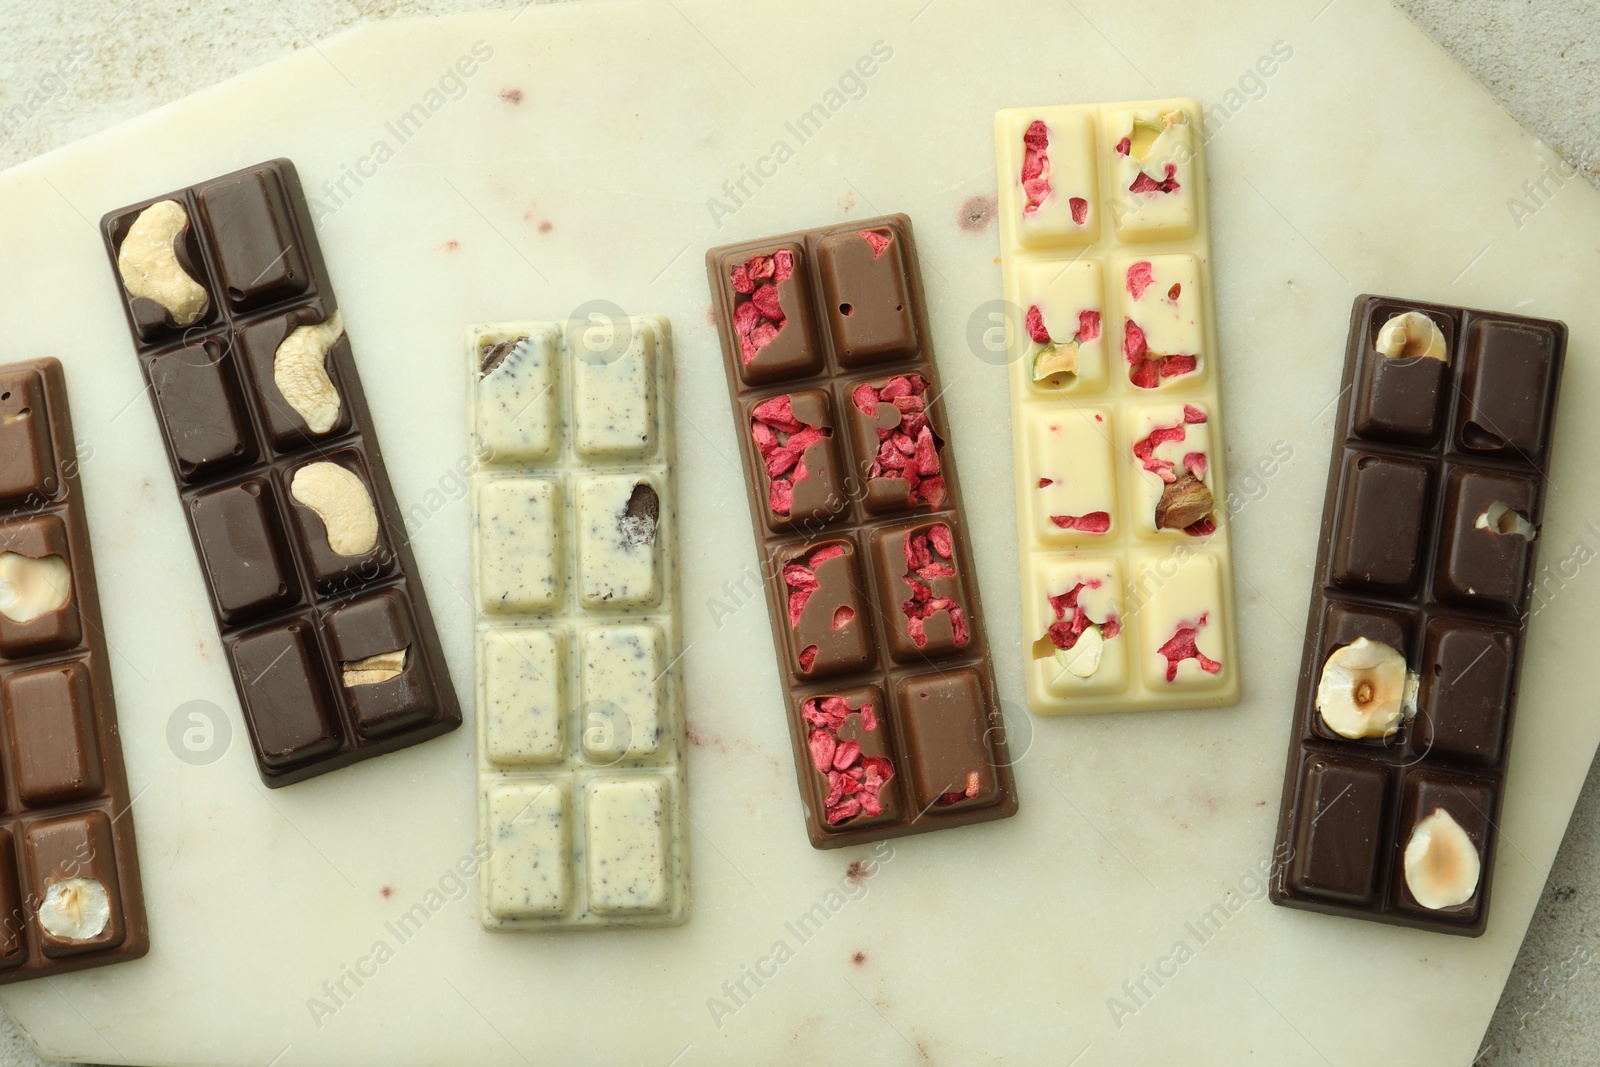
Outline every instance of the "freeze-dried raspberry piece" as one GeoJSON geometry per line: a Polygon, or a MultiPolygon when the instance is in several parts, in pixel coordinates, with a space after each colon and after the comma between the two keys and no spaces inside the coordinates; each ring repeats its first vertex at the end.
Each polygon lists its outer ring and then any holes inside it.
{"type": "Polygon", "coordinates": [[[769,478],[775,478],[789,471],[799,460],[800,454],[793,449],[785,447],[779,447],[771,450],[767,453],[765,466],[769,478]]]}
{"type": "Polygon", "coordinates": [[[957,647],[964,647],[969,643],[971,635],[969,625],[966,619],[964,611],[958,606],[952,605],[948,609],[952,625],[954,642],[957,647]]]}
{"type": "Polygon", "coordinates": [[[772,255],[773,269],[773,282],[780,283],[786,281],[792,276],[794,263],[792,250],[787,249],[779,249],[772,255]]]}
{"type": "Polygon", "coordinates": [[[863,383],[855,388],[852,393],[852,401],[859,410],[869,417],[875,417],[878,403],[878,392],[869,384],[863,383]]]}
{"type": "MultiPolygon", "coordinates": [[[[863,703],[859,710],[861,717],[863,729],[870,731],[877,731],[878,725],[873,704],[869,701],[863,703]]],[[[869,757],[867,761],[869,768],[874,758],[869,757]]],[[[883,766],[888,767],[888,760],[882,760],[883,766]]],[[[882,776],[886,778],[887,774],[882,776]]]]}
{"type": "Polygon", "coordinates": [[[1191,404],[1185,404],[1183,407],[1184,419],[1185,423],[1192,424],[1204,424],[1207,420],[1207,416],[1205,412],[1199,408],[1191,404]]]}
{"type": "Polygon", "coordinates": [[[1038,480],[1037,488],[1042,489],[1054,484],[1054,479],[1043,477],[1038,480]]]}
{"type": "Polygon", "coordinates": [[[1069,207],[1072,219],[1076,225],[1083,225],[1086,219],[1088,206],[1087,199],[1080,197],[1071,197],[1069,201],[1069,207]]]}
{"type": "Polygon", "coordinates": [[[1131,137],[1125,136],[1117,144],[1115,149],[1117,153],[1124,156],[1129,156],[1131,149],[1131,137]]]}
{"type": "Polygon", "coordinates": [[[930,429],[924,425],[917,438],[914,459],[917,474],[925,476],[937,475],[941,467],[934,439],[930,429]]]}
{"type": "Polygon", "coordinates": [[[815,591],[820,585],[813,569],[798,563],[789,563],[783,569],[783,578],[786,584],[792,589],[800,591],[815,591]]]}
{"type": "Polygon", "coordinates": [[[1203,480],[1208,468],[1208,461],[1204,452],[1192,452],[1186,454],[1183,460],[1184,467],[1197,478],[1203,480]]]}
{"type": "Polygon", "coordinates": [[[1025,326],[1030,337],[1035,343],[1046,344],[1051,343],[1051,337],[1043,322],[1041,309],[1036,305],[1031,305],[1026,313],[1025,318],[1025,326]]]}
{"type": "Polygon", "coordinates": [[[799,665],[803,671],[809,671],[818,653],[818,646],[814,645],[810,645],[800,651],[798,657],[799,665]]]}
{"type": "Polygon", "coordinates": [[[874,230],[857,231],[859,236],[866,240],[872,249],[874,259],[878,258],[890,244],[889,236],[874,230]]]}
{"type": "Polygon", "coordinates": [[[1155,450],[1165,444],[1172,442],[1183,442],[1186,438],[1186,429],[1183,423],[1153,428],[1147,436],[1134,443],[1132,450],[1136,458],[1140,460],[1145,470],[1156,475],[1165,483],[1175,482],[1177,478],[1173,463],[1155,455],[1155,450]]]}
{"type": "Polygon", "coordinates": [[[849,770],[860,757],[861,745],[855,741],[843,741],[838,744],[832,755],[832,766],[834,770],[841,771],[849,770]]]}
{"type": "Polygon", "coordinates": [[[1103,534],[1109,530],[1111,522],[1109,512],[1097,511],[1080,516],[1062,515],[1051,515],[1049,520],[1059,528],[1070,530],[1075,529],[1086,533],[1103,534]]]}
{"type": "Polygon", "coordinates": [[[925,503],[934,508],[942,506],[946,497],[946,490],[944,480],[940,475],[923,479],[914,489],[911,494],[911,503],[925,503]]]}
{"type": "Polygon", "coordinates": [[[736,293],[747,295],[753,292],[756,282],[751,276],[748,263],[742,263],[732,266],[731,271],[731,284],[736,293]]]}
{"type": "Polygon", "coordinates": [[[897,398],[922,392],[926,387],[926,382],[918,375],[891,377],[879,391],[879,399],[892,401],[897,398]]]}
{"type": "Polygon", "coordinates": [[[1141,299],[1144,292],[1153,281],[1152,272],[1152,264],[1148,261],[1140,261],[1129,266],[1126,273],[1126,285],[1130,294],[1135,301],[1141,299]]]}
{"type": "Polygon", "coordinates": [[[932,526],[928,532],[929,541],[934,551],[941,557],[947,559],[951,558],[953,551],[953,536],[949,527],[942,524],[932,526]]]}
{"type": "Polygon", "coordinates": [[[832,629],[837,631],[848,625],[855,615],[854,609],[848,606],[841,606],[836,609],[832,623],[832,629]]]}
{"type": "Polygon", "coordinates": [[[847,797],[835,805],[827,808],[826,819],[829,824],[836,824],[862,812],[862,803],[854,797],[847,797]]]}
{"type": "Polygon", "coordinates": [[[1172,638],[1158,649],[1158,654],[1167,659],[1166,681],[1171,682],[1175,680],[1180,662],[1189,659],[1195,659],[1203,671],[1215,675],[1221,670],[1222,664],[1207,657],[1199,651],[1197,644],[1199,630],[1208,623],[1208,613],[1204,613],[1192,626],[1179,625],[1172,638]]]}
{"type": "Polygon", "coordinates": [[[1124,350],[1125,358],[1131,363],[1137,363],[1144,360],[1148,349],[1147,338],[1141,327],[1131,319],[1125,319],[1124,350]]]}
{"type": "Polygon", "coordinates": [[[1182,529],[1186,535],[1197,537],[1209,536],[1218,528],[1213,516],[1209,515],[1182,529]]]}
{"type": "Polygon", "coordinates": [[[1170,162],[1165,165],[1164,179],[1158,182],[1142,170],[1128,187],[1130,192],[1142,194],[1176,192],[1180,187],[1175,177],[1176,164],[1170,162]]]}

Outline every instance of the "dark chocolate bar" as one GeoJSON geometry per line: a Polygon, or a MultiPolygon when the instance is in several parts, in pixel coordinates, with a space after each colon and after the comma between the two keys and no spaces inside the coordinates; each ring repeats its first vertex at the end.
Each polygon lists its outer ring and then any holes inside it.
{"type": "Polygon", "coordinates": [[[898,215],[712,250],[706,258],[763,570],[808,833],[813,847],[828,848],[1004,818],[1016,813],[1017,800],[945,422],[909,218],[898,215]]]}
{"type": "Polygon", "coordinates": [[[101,226],[239,696],[261,777],[271,787],[286,785],[441,735],[461,725],[461,715],[378,446],[359,378],[296,171],[288,160],[276,160],[110,213],[101,226]]]}
{"type": "Polygon", "coordinates": [[[108,655],[78,474],[78,459],[61,365],[51,358],[0,367],[0,708],[0,799],[0,984],[140,958],[150,948],[128,789],[120,744],[108,655]]]}
{"type": "Polygon", "coordinates": [[[1354,306],[1310,612],[1280,816],[1271,897],[1277,904],[1473,937],[1486,927],[1496,839],[1544,505],[1551,430],[1566,342],[1563,323],[1365,295],[1354,306]]]}

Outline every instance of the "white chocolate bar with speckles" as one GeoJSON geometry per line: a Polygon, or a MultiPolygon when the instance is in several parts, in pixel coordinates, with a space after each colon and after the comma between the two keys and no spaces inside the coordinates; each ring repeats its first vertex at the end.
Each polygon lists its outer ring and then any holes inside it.
{"type": "Polygon", "coordinates": [[[669,327],[662,317],[641,317],[569,333],[564,324],[533,322],[474,326],[467,331],[468,420],[471,443],[472,572],[476,661],[480,830],[488,856],[480,882],[481,922],[492,931],[679,924],[686,920],[688,896],[684,702],[676,668],[679,647],[672,437],[665,402],[671,382],[669,327]]]}

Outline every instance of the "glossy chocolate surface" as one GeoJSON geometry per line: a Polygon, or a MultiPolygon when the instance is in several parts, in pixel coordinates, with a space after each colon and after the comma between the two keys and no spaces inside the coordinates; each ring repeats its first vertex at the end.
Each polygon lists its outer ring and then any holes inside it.
{"type": "Polygon", "coordinates": [[[711,250],[707,263],[767,592],[808,836],[817,848],[829,848],[1009,817],[1017,803],[948,434],[945,428],[910,221],[899,215],[711,250]]]}
{"type": "Polygon", "coordinates": [[[1542,519],[1550,438],[1566,339],[1562,323],[1364,295],[1354,305],[1318,559],[1283,795],[1271,895],[1281,905],[1471,936],[1485,930],[1522,650],[1527,636],[1538,544],[1490,509],[1502,505],[1537,529],[1542,519]],[[1330,654],[1362,637],[1397,649],[1420,679],[1417,714],[1387,738],[1346,739],[1330,730],[1316,707],[1316,688],[1330,654]],[[1415,826],[1436,810],[1448,811],[1479,853],[1481,872],[1475,895],[1457,907],[1430,910],[1415,899],[1405,881],[1403,856],[1415,826]],[[1378,332],[1391,316],[1420,311],[1440,326],[1450,359],[1389,359],[1374,348],[1378,332]]]}
{"type": "Polygon", "coordinates": [[[64,569],[47,584],[59,605],[23,623],[12,616],[30,614],[10,595],[28,583],[13,583],[0,610],[0,866],[0,985],[145,956],[149,946],[129,790],[122,758],[106,639],[101,619],[89,535],[77,471],[79,463],[61,366],[53,358],[0,366],[0,552],[42,561],[59,560],[64,569]],[[110,916],[99,931],[82,939],[52,934],[38,916],[54,887],[77,879],[98,882],[105,892],[110,916]]]}
{"type": "Polygon", "coordinates": [[[316,432],[281,392],[274,375],[278,349],[295,329],[327,322],[338,311],[295,168],[278,159],[106,215],[102,228],[232,673],[262,779],[270,786],[286,785],[438,736],[460,726],[460,712],[373,430],[348,336],[342,335],[329,348],[323,368],[340,401],[327,429],[316,432]],[[122,241],[143,209],[160,200],[175,200],[187,210],[189,225],[175,242],[178,261],[209,294],[208,308],[198,323],[180,329],[152,299],[128,298],[115,264],[122,241]],[[371,548],[353,556],[335,551],[321,516],[293,496],[294,476],[310,463],[336,463],[362,484],[376,513],[378,534],[371,548]],[[343,665],[405,648],[404,667],[395,677],[346,685],[343,665]]]}

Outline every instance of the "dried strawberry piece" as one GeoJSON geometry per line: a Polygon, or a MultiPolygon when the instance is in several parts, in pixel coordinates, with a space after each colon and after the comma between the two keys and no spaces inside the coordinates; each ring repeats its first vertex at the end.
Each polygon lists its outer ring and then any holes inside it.
{"type": "Polygon", "coordinates": [[[879,258],[890,243],[890,238],[886,235],[874,230],[858,231],[858,235],[865,239],[872,248],[874,259],[879,258]]]}
{"type": "Polygon", "coordinates": [[[1198,631],[1208,623],[1207,614],[1202,614],[1194,625],[1188,626],[1180,625],[1171,639],[1158,649],[1158,653],[1168,660],[1166,679],[1169,683],[1175,680],[1179,664],[1186,659],[1196,659],[1201,669],[1210,674],[1216,674],[1221,670],[1222,664],[1210,659],[1200,652],[1197,645],[1198,631]]]}
{"type": "Polygon", "coordinates": [[[1186,438],[1185,424],[1180,423],[1170,426],[1156,427],[1144,438],[1134,443],[1132,450],[1135,456],[1141,461],[1145,470],[1155,474],[1165,483],[1175,482],[1177,477],[1172,462],[1156,456],[1155,450],[1165,444],[1172,442],[1183,442],[1186,438]]]}
{"type": "Polygon", "coordinates": [[[879,398],[878,392],[871,385],[863,383],[855,388],[852,393],[852,400],[856,407],[869,417],[875,417],[879,398]]]}
{"type": "Polygon", "coordinates": [[[798,656],[799,665],[803,671],[810,671],[818,652],[818,646],[811,645],[801,650],[798,656]]]}
{"type": "Polygon", "coordinates": [[[1214,517],[1208,515],[1187,527],[1182,531],[1187,535],[1197,537],[1208,536],[1216,531],[1217,527],[1214,517]]]}
{"type": "Polygon", "coordinates": [[[908,396],[925,388],[925,383],[918,375],[913,382],[913,376],[897,376],[888,380],[879,392],[879,399],[891,401],[899,397],[908,396]]]}
{"type": "Polygon", "coordinates": [[[931,539],[928,532],[909,532],[904,539],[903,553],[910,570],[916,570],[932,561],[932,552],[931,539]]]}
{"type": "Polygon", "coordinates": [[[836,737],[826,729],[816,729],[811,732],[808,738],[808,744],[814,764],[820,772],[825,774],[832,769],[844,769],[834,767],[838,745],[836,737]]]}
{"type": "Polygon", "coordinates": [[[1145,359],[1148,348],[1147,338],[1141,327],[1131,319],[1125,319],[1124,346],[1124,356],[1131,363],[1136,363],[1145,359]]]}
{"type": "Polygon", "coordinates": [[[834,543],[819,547],[811,553],[809,561],[813,568],[819,567],[823,562],[846,554],[846,547],[840,544],[834,543]]]}
{"type": "Polygon", "coordinates": [[[1129,156],[1131,149],[1131,137],[1125,136],[1117,144],[1115,149],[1117,153],[1124,156],[1129,156]]]}
{"type": "Polygon", "coordinates": [[[934,551],[941,557],[947,559],[952,558],[953,548],[953,536],[949,526],[940,524],[930,528],[928,532],[929,541],[934,551]]]}
{"type": "Polygon", "coordinates": [[[822,708],[822,701],[813,698],[803,703],[800,714],[807,723],[815,727],[821,727],[827,725],[828,717],[822,708]]]}
{"type": "Polygon", "coordinates": [[[901,577],[911,589],[911,599],[908,603],[928,601],[932,596],[932,589],[908,574],[901,577]]]}
{"type": "Polygon", "coordinates": [[[1192,372],[1196,369],[1198,364],[1197,357],[1185,354],[1177,354],[1164,357],[1161,361],[1160,370],[1160,378],[1175,377],[1192,372]]]}
{"type": "Polygon", "coordinates": [[[779,478],[773,480],[769,488],[768,506],[776,515],[787,516],[792,509],[793,493],[792,483],[787,479],[779,478]]]}
{"type": "Polygon", "coordinates": [[[778,283],[786,281],[792,276],[794,263],[792,250],[786,249],[779,249],[772,255],[773,267],[773,280],[778,283]]]}
{"type": "Polygon", "coordinates": [[[752,278],[763,280],[771,279],[775,272],[775,261],[771,256],[758,254],[747,261],[752,278]]]}
{"type": "Polygon", "coordinates": [[[909,395],[902,397],[897,397],[892,400],[894,407],[903,415],[914,415],[925,411],[925,400],[919,395],[909,395]]]}
{"type": "Polygon", "coordinates": [[[802,429],[803,425],[792,413],[792,397],[786,394],[771,398],[757,405],[752,412],[752,417],[765,423],[779,432],[795,433],[802,429]]]}
{"type": "Polygon", "coordinates": [[[1025,326],[1030,337],[1035,343],[1046,344],[1052,342],[1048,331],[1043,322],[1041,309],[1036,305],[1031,305],[1026,313],[1025,318],[1025,326]]]}
{"type": "Polygon", "coordinates": [[[953,639],[956,647],[963,647],[970,642],[970,628],[963,610],[958,606],[952,604],[948,609],[953,631],[953,639]]]}
{"type": "Polygon", "coordinates": [[[1129,191],[1141,194],[1160,193],[1174,193],[1181,187],[1175,177],[1176,164],[1168,162],[1165,166],[1164,179],[1158,182],[1142,170],[1129,186],[1129,191]]]}
{"type": "Polygon", "coordinates": [[[940,578],[954,576],[955,570],[950,564],[935,562],[921,568],[916,572],[923,581],[930,581],[940,578]]]}
{"type": "MultiPolygon", "coordinates": [[[[893,778],[895,772],[891,763],[888,759],[883,757],[870,756],[863,759],[863,764],[866,780],[876,779],[879,784],[885,783],[893,778]]],[[[863,711],[868,708],[871,704],[864,704],[863,711]]]]}
{"type": "Polygon", "coordinates": [[[1115,615],[1110,615],[1105,622],[1101,624],[1102,638],[1108,641],[1118,636],[1121,631],[1121,626],[1120,622],[1115,615]]]}
{"type": "Polygon", "coordinates": [[[854,609],[848,606],[840,606],[835,612],[832,623],[832,629],[836,631],[840,630],[850,623],[854,617],[855,613],[854,609]]]}
{"type": "Polygon", "coordinates": [[[1183,406],[1184,422],[1188,424],[1204,424],[1207,420],[1207,416],[1205,412],[1199,408],[1191,404],[1186,404],[1183,406]]]}
{"type": "Polygon", "coordinates": [[[875,816],[881,814],[882,806],[876,791],[864,790],[859,797],[862,812],[869,816],[875,816]]]}
{"type": "Polygon", "coordinates": [[[1135,301],[1141,299],[1144,292],[1152,282],[1152,264],[1148,261],[1141,261],[1133,264],[1127,269],[1126,276],[1127,289],[1135,301]]]}
{"type": "Polygon", "coordinates": [[[759,323],[761,318],[760,311],[752,301],[739,304],[734,313],[733,322],[736,333],[742,337],[749,335],[759,323]]]}
{"type": "Polygon", "coordinates": [[[848,777],[837,772],[829,771],[827,775],[830,791],[824,803],[825,808],[831,808],[842,799],[844,792],[844,783],[848,777]]]}
{"type": "MultiPolygon", "coordinates": [[[[874,706],[871,701],[863,703],[859,710],[863,729],[867,731],[876,731],[878,727],[874,706]]],[[[875,760],[882,763],[884,767],[888,768],[888,760],[874,757],[869,757],[865,762],[868,768],[868,775],[872,773],[872,765],[875,760]]],[[[880,777],[887,778],[892,772],[880,773],[880,777]]]]}
{"type": "Polygon", "coordinates": [[[828,435],[823,429],[812,426],[805,426],[784,442],[784,447],[799,453],[822,440],[828,435]]]}
{"type": "Polygon", "coordinates": [[[940,469],[940,462],[931,430],[924,426],[918,436],[916,442],[914,461],[917,472],[925,476],[930,476],[938,473],[940,469]]]}
{"type": "Polygon", "coordinates": [[[911,494],[911,503],[925,503],[932,507],[937,508],[943,505],[946,495],[944,479],[940,476],[924,478],[911,494]]]}
{"type": "Polygon", "coordinates": [[[820,584],[814,571],[805,565],[797,563],[790,563],[785,565],[782,572],[784,581],[791,589],[810,592],[819,588],[820,584]]]}
{"type": "Polygon", "coordinates": [[[1101,315],[1099,311],[1090,309],[1079,312],[1079,327],[1074,339],[1081,344],[1096,340],[1101,334],[1101,315]]]}
{"type": "Polygon", "coordinates": [[[916,647],[921,648],[926,644],[927,640],[921,616],[908,616],[906,625],[908,636],[916,647]]]}
{"type": "Polygon", "coordinates": [[[761,286],[753,291],[749,302],[740,307],[754,307],[761,315],[780,324],[784,319],[784,314],[781,307],[777,285],[767,284],[761,286]]]}
{"type": "Polygon", "coordinates": [[[1076,225],[1083,225],[1086,219],[1088,206],[1087,199],[1080,197],[1071,197],[1069,201],[1069,207],[1072,219],[1076,225]]]}
{"type": "Polygon", "coordinates": [[[731,284],[736,293],[747,295],[753,292],[756,284],[750,273],[749,263],[741,263],[733,266],[731,270],[731,284]]]}
{"type": "Polygon", "coordinates": [[[1150,389],[1158,388],[1160,376],[1160,365],[1158,360],[1142,360],[1135,363],[1130,373],[1130,382],[1139,388],[1150,389]]]}
{"type": "Polygon", "coordinates": [[[1185,468],[1198,479],[1204,479],[1208,468],[1208,462],[1205,452],[1192,452],[1186,454],[1183,461],[1185,468]]]}
{"type": "Polygon", "coordinates": [[[1042,477],[1038,481],[1037,488],[1042,489],[1054,484],[1054,480],[1049,478],[1042,477]]]}
{"type": "Polygon", "coordinates": [[[1109,530],[1111,522],[1109,512],[1097,511],[1080,516],[1064,515],[1052,515],[1049,520],[1059,528],[1071,530],[1075,529],[1086,533],[1103,534],[1109,530]]]}
{"type": "Polygon", "coordinates": [[[812,589],[790,592],[788,602],[788,610],[792,629],[796,629],[807,602],[812,594],[812,589]]]}
{"type": "Polygon", "coordinates": [[[854,741],[845,741],[838,744],[832,755],[832,765],[834,770],[843,771],[850,769],[860,757],[861,747],[859,743],[854,741]]]}
{"type": "Polygon", "coordinates": [[[798,461],[800,457],[798,452],[786,447],[779,447],[771,450],[766,456],[766,470],[769,478],[775,478],[789,471],[798,461]]]}
{"type": "Polygon", "coordinates": [[[839,823],[861,812],[862,808],[861,802],[852,796],[841,801],[836,805],[826,808],[826,820],[830,825],[839,823]]]}

